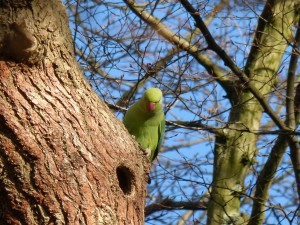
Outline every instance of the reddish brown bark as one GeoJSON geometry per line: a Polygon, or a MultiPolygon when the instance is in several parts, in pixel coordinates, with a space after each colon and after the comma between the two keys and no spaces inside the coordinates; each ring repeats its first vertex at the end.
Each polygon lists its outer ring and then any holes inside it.
{"type": "Polygon", "coordinates": [[[0,16],[2,34],[0,41],[0,102],[0,218],[2,224],[143,224],[144,206],[146,192],[147,168],[148,161],[121,123],[99,99],[81,75],[73,53],[71,37],[64,7],[57,1],[32,0],[34,1],[12,1],[1,5],[0,16]],[[14,42],[20,47],[13,49],[14,42]]]}

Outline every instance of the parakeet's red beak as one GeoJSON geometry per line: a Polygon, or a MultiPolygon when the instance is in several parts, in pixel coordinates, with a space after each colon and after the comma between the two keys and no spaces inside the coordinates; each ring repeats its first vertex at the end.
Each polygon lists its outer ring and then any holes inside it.
{"type": "Polygon", "coordinates": [[[152,112],[155,108],[155,103],[151,102],[147,102],[147,108],[148,112],[152,112]]]}

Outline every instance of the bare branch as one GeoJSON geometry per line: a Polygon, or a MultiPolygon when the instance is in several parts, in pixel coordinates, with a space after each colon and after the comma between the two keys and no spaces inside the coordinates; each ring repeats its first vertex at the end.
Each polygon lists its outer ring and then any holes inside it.
{"type": "MultiPolygon", "coordinates": [[[[220,136],[224,136],[225,135],[223,131],[224,127],[212,127],[204,124],[199,120],[195,121],[167,121],[167,125],[169,125],[171,130],[172,129],[179,128],[183,128],[193,130],[203,130],[216,134],[220,136]]],[[[251,130],[246,127],[244,128],[246,129],[230,128],[231,129],[229,130],[233,130],[246,133],[251,133],[257,135],[300,135],[300,131],[288,130],[251,130]]],[[[226,129],[230,129],[228,128],[226,128],[226,129]]]]}
{"type": "Polygon", "coordinates": [[[273,110],[270,106],[265,98],[255,86],[254,82],[241,70],[240,70],[227,54],[215,41],[210,32],[204,23],[197,10],[193,8],[193,6],[186,0],[181,0],[182,5],[188,11],[195,21],[197,26],[202,32],[208,44],[208,47],[217,53],[228,67],[234,72],[249,90],[256,98],[264,109],[267,114],[272,118],[275,123],[280,129],[287,130],[289,129],[273,110]]]}
{"type": "Polygon", "coordinates": [[[182,121],[167,121],[167,125],[173,125],[174,127],[183,128],[194,130],[203,130],[208,131],[212,133],[216,134],[220,136],[224,136],[224,134],[222,130],[224,128],[219,128],[211,127],[202,123],[202,122],[198,120],[199,121],[188,121],[190,122],[182,121]]]}
{"type": "Polygon", "coordinates": [[[229,97],[229,95],[233,96],[238,94],[236,91],[236,86],[235,81],[231,79],[224,75],[220,68],[206,56],[202,54],[200,49],[183,38],[175,34],[170,30],[161,22],[157,19],[145,11],[144,11],[142,7],[136,4],[134,0],[123,0],[133,12],[142,20],[151,26],[156,32],[162,36],[171,43],[183,50],[188,52],[190,54],[202,65],[203,65],[208,72],[210,74],[216,79],[227,93],[229,97]]]}
{"type": "Polygon", "coordinates": [[[267,201],[269,197],[269,189],[275,174],[284,154],[288,145],[288,137],[282,134],[277,140],[275,144],[272,149],[267,161],[264,166],[257,179],[256,188],[255,194],[253,198],[253,206],[250,220],[248,225],[253,225],[262,224],[264,217],[265,206],[267,201]]]}
{"type": "MultiPolygon", "coordinates": [[[[290,137],[286,135],[280,135],[271,151],[267,161],[264,166],[257,180],[255,193],[251,217],[249,223],[251,225],[262,224],[264,217],[265,205],[269,197],[269,189],[272,182],[275,174],[285,152],[288,145],[289,144],[291,152],[291,159],[293,163],[294,171],[296,178],[298,190],[298,194],[300,197],[299,184],[300,166],[299,144],[296,136],[291,136],[293,137],[290,141],[290,137]]],[[[299,46],[300,38],[300,21],[299,23],[293,48],[289,66],[287,80],[286,101],[287,117],[286,122],[287,126],[294,130],[296,128],[294,107],[295,107],[294,97],[295,81],[295,74],[298,58],[299,57],[295,50],[299,46]]]]}
{"type": "MultiPolygon", "coordinates": [[[[299,55],[296,50],[297,50],[300,45],[300,20],[299,18],[298,26],[294,43],[288,72],[287,87],[287,95],[286,99],[287,109],[287,125],[292,129],[296,129],[295,101],[294,96],[295,78],[295,74],[297,67],[297,63],[299,56],[299,55]]],[[[297,137],[293,135],[289,143],[291,153],[290,155],[294,170],[297,185],[298,195],[300,199],[300,151],[299,153],[300,147],[299,142],[297,137]]]]}
{"type": "MultiPolygon", "coordinates": [[[[175,47],[171,49],[165,57],[156,62],[154,63],[156,64],[151,65],[151,69],[147,71],[146,72],[143,78],[127,91],[125,92],[117,103],[117,105],[121,106],[125,106],[124,105],[125,100],[131,99],[131,98],[138,89],[144,85],[149,78],[156,76],[159,71],[166,67],[167,63],[174,57],[174,55],[180,51],[179,47],[175,46],[175,47]]],[[[208,25],[216,15],[226,4],[230,0],[222,0],[221,3],[216,6],[215,7],[211,14],[210,14],[205,22],[206,25],[208,25]]],[[[200,31],[197,27],[195,30],[188,35],[185,39],[190,43],[193,38],[200,33],[200,31]]],[[[153,9],[151,14],[152,15],[153,13],[153,9]]],[[[157,7],[157,3],[156,1],[156,5],[157,7]]]]}
{"type": "Polygon", "coordinates": [[[197,201],[191,202],[193,201],[186,201],[188,202],[182,201],[175,201],[171,199],[167,198],[159,202],[157,202],[147,206],[145,209],[145,216],[148,216],[158,211],[167,210],[206,210],[207,208],[207,202],[197,201]]]}

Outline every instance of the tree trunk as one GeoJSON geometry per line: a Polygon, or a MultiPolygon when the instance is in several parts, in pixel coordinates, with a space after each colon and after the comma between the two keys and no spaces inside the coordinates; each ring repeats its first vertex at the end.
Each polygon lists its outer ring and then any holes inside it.
{"type": "MultiPolygon", "coordinates": [[[[257,151],[256,145],[257,139],[257,135],[247,131],[258,130],[263,112],[261,105],[249,91],[245,90],[238,96],[239,100],[237,105],[233,107],[230,115],[228,128],[224,130],[224,136],[216,138],[216,142],[214,152],[215,159],[214,168],[214,177],[212,189],[210,205],[208,211],[208,225],[233,224],[241,224],[248,220],[243,217],[239,212],[240,206],[240,199],[243,195],[244,189],[244,181],[255,158],[257,151]]],[[[267,98],[270,92],[276,84],[277,74],[284,52],[293,36],[292,29],[295,19],[294,0],[271,0],[267,2],[258,24],[251,51],[246,65],[245,72],[252,81],[255,81],[255,87],[259,90],[261,94],[267,98]]],[[[263,218],[263,213],[259,216],[263,218]]]]}
{"type": "Polygon", "coordinates": [[[65,8],[59,1],[29,0],[17,0],[13,1],[0,1],[0,126],[0,220],[2,224],[143,224],[147,175],[149,163],[144,154],[120,122],[99,99],[82,76],[76,61],[65,8]]]}

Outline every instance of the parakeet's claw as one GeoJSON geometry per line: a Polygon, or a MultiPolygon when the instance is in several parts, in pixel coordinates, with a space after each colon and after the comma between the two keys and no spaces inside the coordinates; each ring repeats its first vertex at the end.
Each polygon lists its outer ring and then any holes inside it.
{"type": "Polygon", "coordinates": [[[146,147],[145,152],[148,158],[150,158],[151,154],[151,149],[147,148],[146,147]]]}

